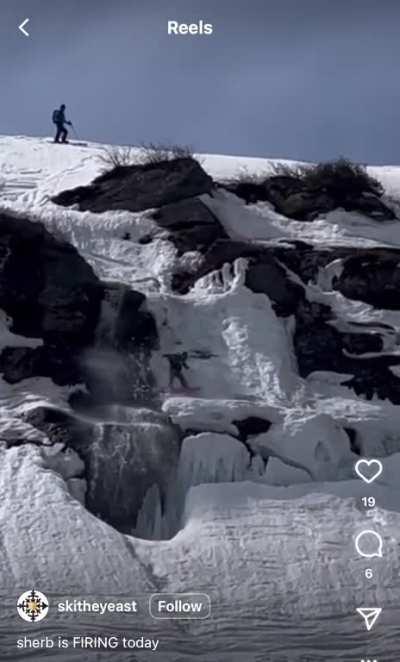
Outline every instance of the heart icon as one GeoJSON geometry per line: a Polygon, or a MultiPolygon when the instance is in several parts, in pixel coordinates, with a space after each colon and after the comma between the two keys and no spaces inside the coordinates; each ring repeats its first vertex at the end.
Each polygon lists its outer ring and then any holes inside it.
{"type": "Polygon", "coordinates": [[[382,464],[379,460],[373,459],[369,460],[363,459],[357,462],[355,466],[355,470],[357,474],[362,480],[368,484],[373,482],[382,474],[383,468],[382,464]]]}

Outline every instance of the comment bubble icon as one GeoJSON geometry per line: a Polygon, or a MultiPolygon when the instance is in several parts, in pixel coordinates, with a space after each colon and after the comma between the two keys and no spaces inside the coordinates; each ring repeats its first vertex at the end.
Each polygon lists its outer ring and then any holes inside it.
{"type": "Polygon", "coordinates": [[[383,541],[381,536],[376,532],[372,530],[365,530],[360,532],[355,539],[355,547],[358,554],[365,558],[383,558],[383,541]]]}

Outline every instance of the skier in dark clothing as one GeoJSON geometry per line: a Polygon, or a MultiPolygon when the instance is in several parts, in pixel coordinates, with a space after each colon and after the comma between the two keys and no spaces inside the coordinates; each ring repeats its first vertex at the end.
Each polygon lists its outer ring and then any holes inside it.
{"type": "Polygon", "coordinates": [[[62,104],[59,109],[55,110],[52,117],[53,121],[57,128],[56,135],[54,141],[55,143],[59,143],[61,138],[61,143],[67,143],[68,130],[65,128],[65,124],[71,126],[72,124],[71,122],[66,120],[65,115],[66,105],[62,104]]]}
{"type": "Polygon", "coordinates": [[[163,354],[168,359],[170,367],[169,380],[169,384],[171,388],[176,378],[180,383],[183,388],[188,389],[189,385],[182,371],[184,369],[190,369],[187,363],[188,355],[187,351],[179,354],[163,354]]]}

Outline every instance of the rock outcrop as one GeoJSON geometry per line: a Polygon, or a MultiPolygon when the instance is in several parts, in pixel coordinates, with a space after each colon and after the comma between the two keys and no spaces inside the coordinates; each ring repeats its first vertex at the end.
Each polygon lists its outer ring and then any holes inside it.
{"type": "Polygon", "coordinates": [[[362,251],[352,255],[343,260],[342,274],[333,281],[333,288],[338,290],[348,298],[363,301],[377,308],[392,310],[400,310],[400,252],[377,248],[362,251]]]}
{"type": "Polygon", "coordinates": [[[83,477],[87,484],[86,507],[93,513],[119,530],[130,533],[135,529],[137,518],[150,491],[157,492],[161,504],[165,502],[177,469],[181,442],[178,430],[163,414],[144,409],[137,410],[118,406],[101,410],[102,423],[88,417],[82,418],[54,408],[39,407],[30,411],[26,416],[27,422],[46,434],[52,444],[61,443],[78,454],[85,466],[83,477]]]}
{"type": "Polygon", "coordinates": [[[228,184],[226,188],[250,204],[265,201],[272,203],[278,212],[295,220],[311,222],[321,215],[325,215],[338,208],[351,212],[358,212],[377,221],[387,221],[396,219],[395,213],[380,198],[381,193],[378,189],[352,190],[351,185],[345,192],[333,187],[327,189],[321,180],[320,185],[310,185],[307,180],[297,175],[284,174],[272,176],[260,181],[240,181],[236,184],[228,184]]]}
{"type": "Polygon", "coordinates": [[[278,259],[274,256],[274,250],[256,244],[230,240],[219,240],[214,243],[205,254],[198,270],[194,273],[176,273],[173,282],[176,291],[183,293],[188,291],[199,278],[213,271],[221,269],[225,263],[231,263],[238,258],[247,258],[248,265],[245,284],[254,292],[266,294],[271,300],[277,314],[284,316],[292,314],[296,308],[298,300],[304,296],[302,288],[288,278],[278,259]]]}
{"type": "Polygon", "coordinates": [[[146,308],[146,296],[142,293],[132,289],[122,283],[114,282],[104,282],[103,321],[103,328],[98,328],[98,337],[103,333],[105,337],[99,339],[99,344],[107,345],[123,352],[149,352],[157,347],[159,341],[157,327],[154,318],[146,308]]]}
{"type": "Polygon", "coordinates": [[[219,240],[204,254],[196,272],[176,272],[173,283],[177,292],[186,293],[198,279],[214,271],[221,270],[225,263],[232,263],[239,258],[246,258],[248,262],[245,284],[253,292],[266,294],[271,301],[276,314],[281,317],[294,316],[295,326],[293,341],[299,373],[304,379],[314,372],[327,371],[352,375],[344,384],[366,398],[371,398],[376,395],[396,403],[400,402],[400,378],[390,369],[400,365],[400,356],[389,352],[379,355],[383,350],[383,340],[379,329],[372,329],[366,324],[354,324],[351,331],[340,330],[334,326],[337,319],[330,306],[307,299],[307,282],[312,281],[317,282],[319,272],[337,259],[341,262],[340,276],[332,275],[332,288],[341,291],[347,298],[361,300],[378,307],[396,310],[400,305],[396,295],[397,289],[400,285],[399,277],[400,250],[380,248],[357,249],[356,255],[352,247],[338,247],[320,250],[301,242],[294,242],[291,246],[267,245],[227,240],[219,240]]]}
{"type": "MultiPolygon", "coordinates": [[[[148,353],[158,345],[158,334],[154,317],[144,308],[146,296],[118,283],[102,283],[72,245],[51,235],[41,224],[28,219],[1,214],[0,219],[0,307],[11,320],[10,331],[21,336],[40,339],[34,348],[28,340],[26,346],[5,346],[0,353],[0,370],[6,382],[13,384],[32,377],[49,377],[58,385],[86,384],[89,391],[86,397],[91,401],[103,386],[97,369],[105,357],[104,350],[109,350],[104,368],[124,366],[123,381],[133,388],[125,379],[126,363],[124,354],[148,353]],[[94,345],[102,345],[103,354],[100,359],[92,353],[94,345]]],[[[135,366],[130,366],[135,374],[135,366]]]]}
{"type": "Polygon", "coordinates": [[[36,348],[28,347],[6,347],[0,354],[0,372],[7,383],[14,384],[32,377],[47,377],[52,379],[54,383],[60,386],[72,385],[85,381],[81,368],[80,357],[80,349],[61,345],[45,345],[36,348]]]}
{"type": "Polygon", "coordinates": [[[42,224],[17,216],[0,213],[0,306],[12,319],[11,331],[17,334],[35,338],[42,338],[46,343],[82,346],[92,341],[99,316],[101,302],[103,295],[103,286],[90,267],[72,245],[51,235],[42,224]]]}
{"type": "Polygon", "coordinates": [[[194,158],[186,157],[141,165],[120,166],[96,178],[90,185],[64,191],[53,198],[54,203],[64,206],[77,205],[80,210],[88,210],[99,213],[112,210],[126,210],[134,212],[153,208],[157,208],[210,192],[213,186],[213,181],[194,158]]]}
{"type": "MultiPolygon", "coordinates": [[[[161,229],[161,233],[156,233],[152,236],[162,236],[171,241],[178,248],[178,255],[190,251],[198,251],[204,254],[215,241],[229,238],[219,221],[203,203],[198,198],[192,198],[168,205],[163,206],[153,214],[153,218],[161,229]]],[[[143,243],[149,241],[152,237],[145,239],[143,243]]]]}

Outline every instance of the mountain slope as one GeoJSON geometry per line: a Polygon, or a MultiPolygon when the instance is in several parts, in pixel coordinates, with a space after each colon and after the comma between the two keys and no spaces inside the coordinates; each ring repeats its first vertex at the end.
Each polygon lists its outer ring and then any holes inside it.
{"type": "MultiPolygon", "coordinates": [[[[400,220],[381,223],[356,213],[338,209],[307,223],[280,215],[269,201],[247,204],[222,186],[181,199],[178,208],[165,201],[159,209],[86,211],[56,204],[51,200],[63,191],[88,186],[100,174],[102,146],[56,146],[43,139],[1,137],[2,211],[13,214],[18,232],[22,222],[43,223],[64,248],[70,242],[93,270],[102,296],[92,335],[73,353],[75,372],[66,376],[58,344],[36,328],[25,337],[5,305],[0,318],[0,388],[2,583],[11,590],[35,585],[51,593],[134,593],[143,597],[159,590],[209,592],[216,609],[212,621],[188,625],[188,632],[203,637],[205,656],[209,638],[219,628],[216,662],[229,647],[254,661],[266,645],[280,659],[298,659],[309,650],[302,643],[301,618],[309,619],[317,661],[342,655],[340,631],[348,632],[351,655],[364,654],[364,638],[354,610],[361,605],[380,604],[386,613],[386,635],[377,639],[374,654],[397,661],[393,640],[400,590],[397,543],[400,503],[397,470],[400,460],[399,306],[397,302],[397,265],[400,261],[400,220]],[[371,521],[361,509],[360,498],[371,493],[354,475],[354,464],[360,455],[381,457],[385,468],[373,490],[378,506],[371,521]],[[374,578],[365,580],[366,562],[355,553],[354,537],[372,521],[384,540],[385,560],[373,560],[374,578]],[[178,381],[171,388],[169,355],[187,353],[186,388],[178,381]],[[32,563],[27,552],[38,539],[46,552],[32,563]],[[290,642],[277,644],[289,623],[290,642]],[[259,640],[259,630],[268,629],[268,642],[259,640]]],[[[245,167],[249,173],[272,171],[275,161],[217,156],[201,156],[202,169],[215,181],[224,182],[245,167]]],[[[386,187],[385,202],[396,210],[392,197],[400,192],[400,169],[385,167],[369,169],[386,187]]],[[[165,631],[170,659],[179,659],[173,632],[165,631]]],[[[0,273],[4,279],[10,254],[5,254],[0,273]]],[[[8,235],[0,218],[0,237],[8,235]]],[[[27,264],[22,255],[19,262],[22,274],[27,264]]]]}

